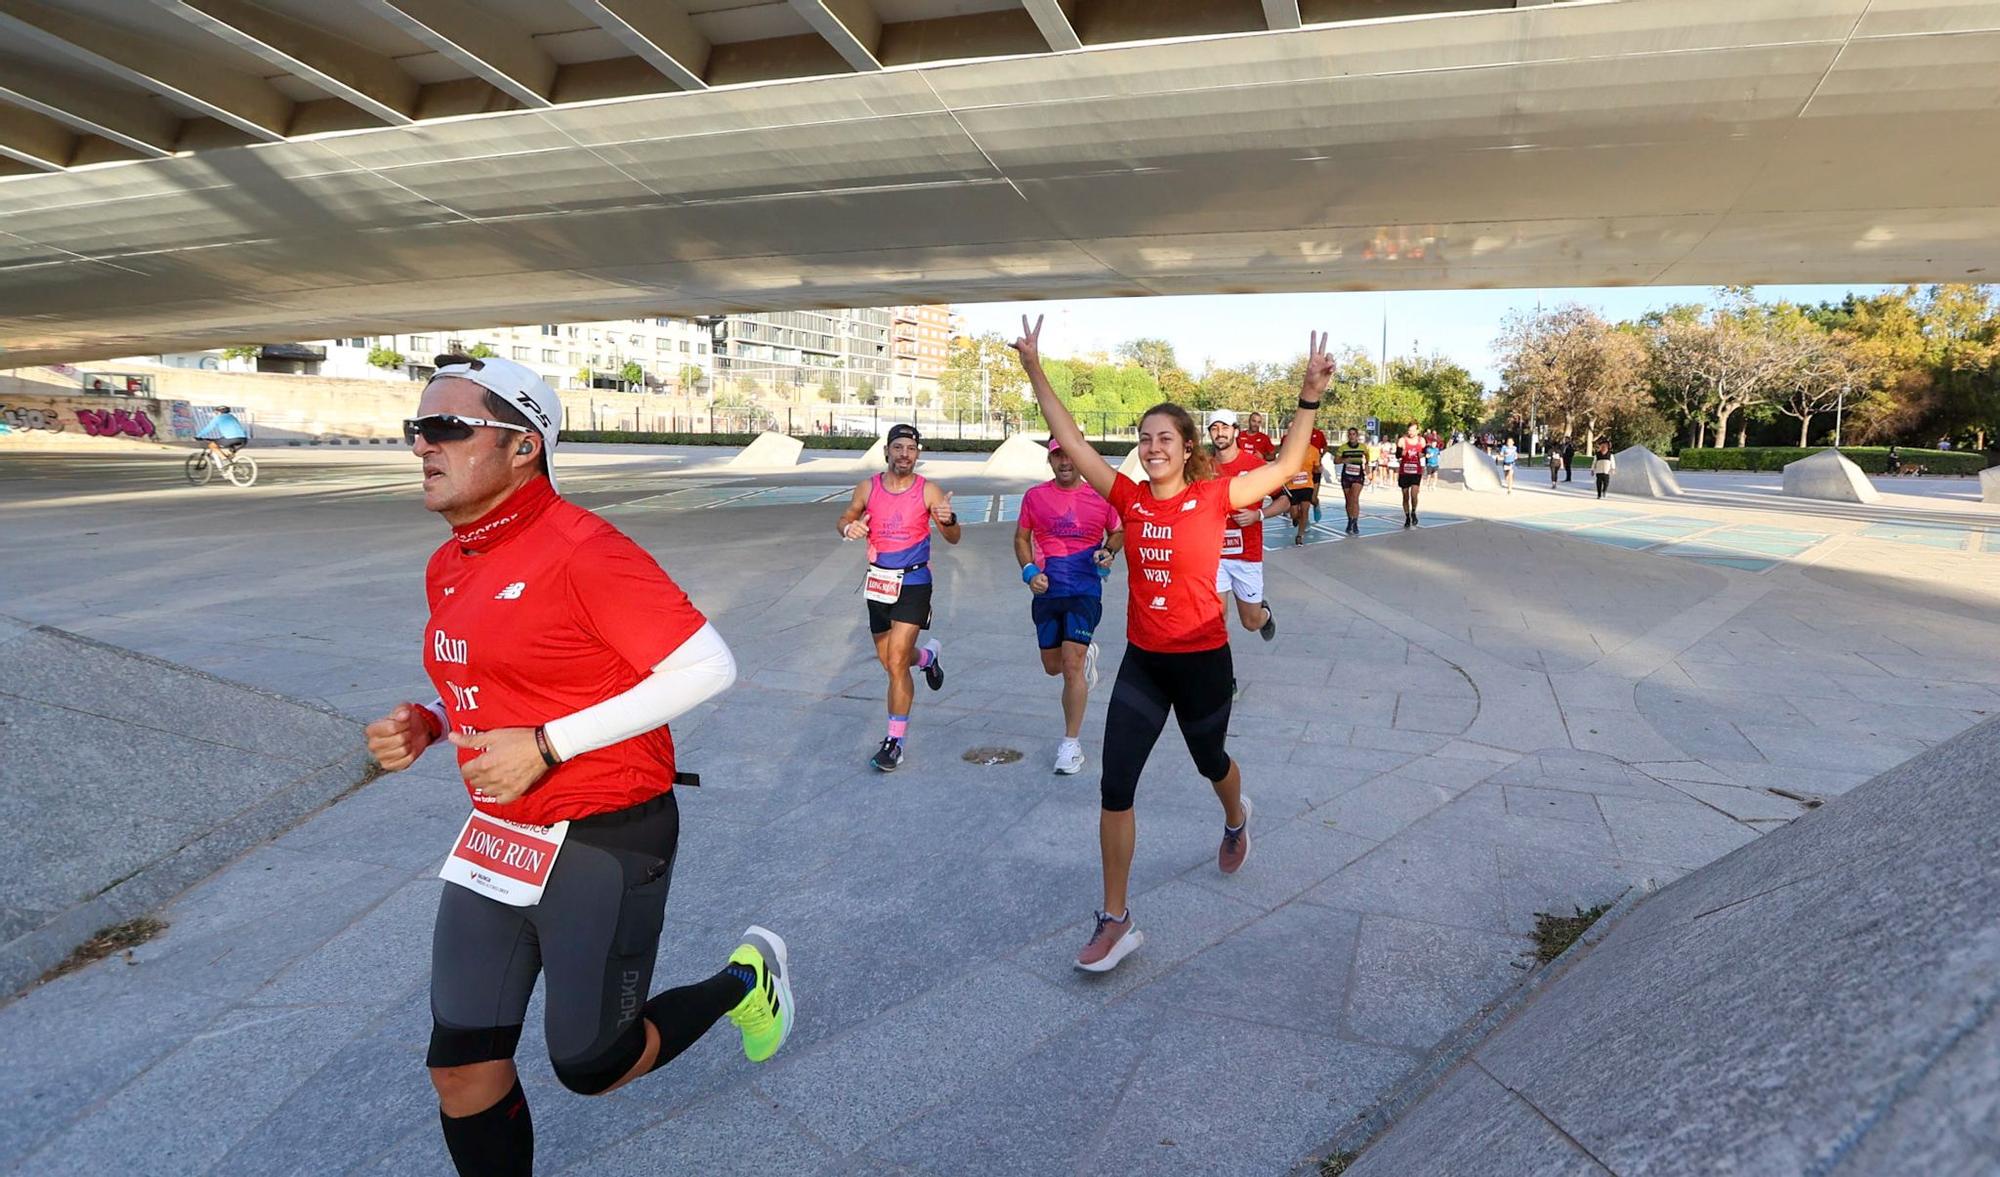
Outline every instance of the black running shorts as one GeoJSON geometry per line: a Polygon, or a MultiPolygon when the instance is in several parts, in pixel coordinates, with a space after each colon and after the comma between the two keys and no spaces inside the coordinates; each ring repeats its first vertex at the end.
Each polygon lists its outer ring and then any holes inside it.
{"type": "Polygon", "coordinates": [[[893,622],[903,622],[916,625],[923,631],[931,627],[932,613],[931,604],[933,583],[913,584],[902,585],[898,600],[889,603],[866,601],[871,633],[879,635],[890,631],[893,622]]]}

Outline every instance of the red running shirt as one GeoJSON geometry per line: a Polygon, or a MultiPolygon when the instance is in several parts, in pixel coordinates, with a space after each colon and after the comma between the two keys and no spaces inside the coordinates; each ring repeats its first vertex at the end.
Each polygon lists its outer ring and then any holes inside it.
{"type": "MultiPolygon", "coordinates": [[[[1258,523],[1239,529],[1228,523],[1225,516],[1224,540],[1221,554],[1223,558],[1245,562],[1261,562],[1264,549],[1264,527],[1260,513],[1258,523]]],[[[1264,469],[1268,464],[1262,457],[1242,446],[1239,440],[1237,456],[1227,463],[1217,462],[1218,473],[1224,478],[1239,477],[1246,473],[1264,469]]]]}
{"type": "Polygon", "coordinates": [[[1229,503],[1228,480],[1217,478],[1194,482],[1172,497],[1157,500],[1148,486],[1119,474],[1108,499],[1121,518],[1127,535],[1128,583],[1127,635],[1132,645],[1153,653],[1181,653],[1214,650],[1227,644],[1228,634],[1215,584],[1229,503]]]}
{"type": "Polygon", "coordinates": [[[1423,468],[1424,444],[1420,439],[1403,438],[1398,443],[1400,457],[1399,474],[1412,475],[1421,473],[1423,468]]]}
{"type": "MultiPolygon", "coordinates": [[[[542,725],[625,692],[702,627],[706,620],[651,556],[605,520],[557,496],[546,478],[536,478],[483,518],[462,528],[432,556],[426,571],[426,595],[431,611],[424,638],[424,664],[455,730],[464,733],[542,725]]],[[[675,771],[675,750],[669,730],[663,727],[562,762],[511,805],[481,807],[493,816],[530,824],[548,824],[628,807],[669,790],[675,771]]],[[[474,749],[457,752],[462,765],[473,757],[474,749]]]]}
{"type": "Polygon", "coordinates": [[[1269,435],[1261,431],[1244,430],[1238,433],[1237,443],[1240,448],[1259,455],[1267,461],[1277,453],[1277,446],[1269,435]]]}

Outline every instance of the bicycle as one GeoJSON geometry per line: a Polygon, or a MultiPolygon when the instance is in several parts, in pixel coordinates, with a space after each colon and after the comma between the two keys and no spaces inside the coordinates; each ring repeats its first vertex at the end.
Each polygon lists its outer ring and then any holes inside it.
{"type": "Polygon", "coordinates": [[[222,473],[228,482],[240,488],[247,488],[254,484],[258,475],[258,468],[253,458],[240,452],[229,452],[226,456],[215,447],[206,447],[190,455],[185,464],[185,475],[190,484],[200,487],[209,483],[217,472],[222,473]]]}

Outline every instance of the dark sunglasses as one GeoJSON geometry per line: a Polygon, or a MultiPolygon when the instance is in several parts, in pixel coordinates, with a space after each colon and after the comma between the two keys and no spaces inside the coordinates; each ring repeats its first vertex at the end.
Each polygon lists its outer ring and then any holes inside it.
{"type": "Polygon", "coordinates": [[[406,445],[414,445],[420,435],[427,444],[438,445],[446,442],[461,441],[470,438],[477,427],[492,427],[524,433],[531,432],[527,427],[509,422],[441,413],[405,420],[402,425],[406,445]]]}

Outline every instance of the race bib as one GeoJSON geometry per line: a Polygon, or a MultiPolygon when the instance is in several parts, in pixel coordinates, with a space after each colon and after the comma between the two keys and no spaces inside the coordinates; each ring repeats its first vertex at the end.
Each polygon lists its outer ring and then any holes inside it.
{"type": "Polygon", "coordinates": [[[1309,471],[1300,471],[1291,476],[1287,484],[1288,488],[1297,489],[1309,488],[1312,484],[1312,479],[1309,471]]]}
{"type": "Polygon", "coordinates": [[[869,601],[886,604],[893,604],[899,599],[907,569],[886,569],[870,565],[865,576],[864,585],[864,596],[869,601]]]}
{"type": "Polygon", "coordinates": [[[1401,473],[1406,474],[1414,474],[1419,473],[1421,468],[1419,462],[1415,460],[1405,460],[1401,466],[1401,473]]]}
{"type": "Polygon", "coordinates": [[[439,877],[497,901],[520,908],[538,904],[555,860],[566,837],[569,824],[566,820],[550,826],[527,825],[493,817],[474,810],[469,816],[439,877]]]}
{"type": "Polygon", "coordinates": [[[1363,473],[1363,468],[1361,463],[1355,462],[1348,462],[1343,464],[1342,469],[1343,476],[1357,478],[1361,477],[1363,473]]]}
{"type": "Polygon", "coordinates": [[[1223,544],[1221,554],[1225,557],[1240,557],[1244,549],[1244,534],[1241,529],[1233,528],[1225,528],[1223,535],[1223,544]]]}

